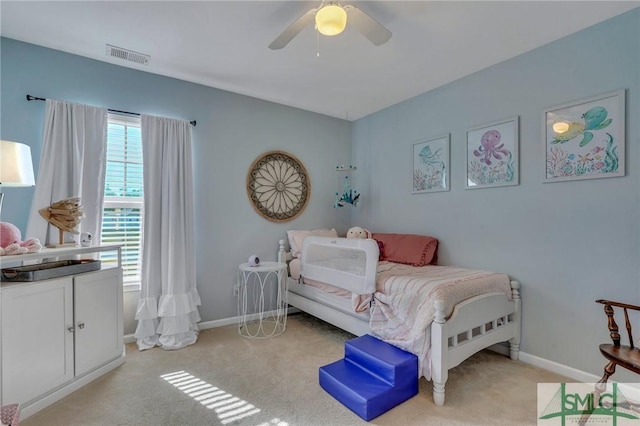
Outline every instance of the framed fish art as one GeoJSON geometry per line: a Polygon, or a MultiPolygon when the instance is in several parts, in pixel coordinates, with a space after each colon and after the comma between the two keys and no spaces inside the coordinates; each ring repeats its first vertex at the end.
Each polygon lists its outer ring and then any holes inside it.
{"type": "Polygon", "coordinates": [[[625,176],[625,90],[617,91],[562,105],[544,111],[543,124],[545,168],[544,183],[572,180],[625,176]]]}
{"type": "Polygon", "coordinates": [[[419,142],[413,145],[413,187],[412,194],[420,193],[446,191],[450,191],[450,135],[446,134],[435,138],[419,142]]]}

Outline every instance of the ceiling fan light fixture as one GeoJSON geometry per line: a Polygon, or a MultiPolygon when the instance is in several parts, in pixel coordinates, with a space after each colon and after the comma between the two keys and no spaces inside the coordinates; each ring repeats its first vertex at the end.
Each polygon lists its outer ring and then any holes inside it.
{"type": "Polygon", "coordinates": [[[329,36],[337,35],[343,32],[346,26],[347,20],[347,14],[344,8],[336,4],[328,4],[317,11],[315,18],[316,27],[319,32],[324,35],[329,36]]]}

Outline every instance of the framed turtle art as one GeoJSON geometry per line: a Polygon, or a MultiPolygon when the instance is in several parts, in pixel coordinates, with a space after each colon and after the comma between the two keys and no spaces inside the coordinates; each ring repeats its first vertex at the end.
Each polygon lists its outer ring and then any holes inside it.
{"type": "Polygon", "coordinates": [[[544,183],[572,180],[625,176],[625,89],[609,93],[554,107],[544,111],[543,122],[544,147],[545,151],[545,170],[544,183]]]}

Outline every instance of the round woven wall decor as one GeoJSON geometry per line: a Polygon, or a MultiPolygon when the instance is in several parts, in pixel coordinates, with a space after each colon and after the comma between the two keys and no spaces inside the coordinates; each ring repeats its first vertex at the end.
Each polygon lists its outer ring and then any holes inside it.
{"type": "Polygon", "coordinates": [[[268,220],[276,222],[285,222],[293,219],[304,211],[310,196],[310,181],[304,165],[295,157],[285,152],[279,151],[272,151],[263,154],[254,161],[248,171],[246,184],[248,197],[257,212],[268,220]]]}

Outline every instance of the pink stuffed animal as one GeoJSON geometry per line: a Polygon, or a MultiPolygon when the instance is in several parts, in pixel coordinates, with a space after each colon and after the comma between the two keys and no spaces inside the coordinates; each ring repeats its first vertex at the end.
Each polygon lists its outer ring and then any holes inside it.
{"type": "Polygon", "coordinates": [[[0,256],[7,255],[15,255],[38,252],[41,250],[42,246],[40,242],[37,238],[31,238],[21,242],[21,231],[14,225],[7,222],[0,222],[0,256]]]}

